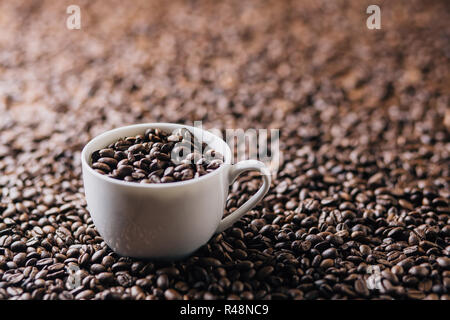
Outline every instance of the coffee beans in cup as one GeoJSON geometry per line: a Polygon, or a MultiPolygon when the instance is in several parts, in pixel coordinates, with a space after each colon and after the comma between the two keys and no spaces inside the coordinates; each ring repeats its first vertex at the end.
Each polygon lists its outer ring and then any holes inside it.
{"type": "Polygon", "coordinates": [[[140,183],[168,183],[193,179],[209,173],[220,167],[223,163],[223,155],[197,139],[188,129],[181,128],[171,132],[165,132],[159,129],[149,128],[142,134],[123,138],[93,153],[91,157],[92,168],[99,173],[115,179],[140,183]]]}

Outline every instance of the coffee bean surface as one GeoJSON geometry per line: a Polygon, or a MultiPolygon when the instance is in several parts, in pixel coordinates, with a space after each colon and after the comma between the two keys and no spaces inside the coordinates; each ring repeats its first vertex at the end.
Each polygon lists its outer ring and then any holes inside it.
{"type": "MultiPolygon", "coordinates": [[[[413,299],[448,300],[450,296],[450,167],[449,58],[450,54],[448,1],[382,1],[381,29],[369,30],[366,25],[368,2],[335,0],[278,1],[164,1],[133,0],[131,5],[123,1],[76,1],[82,12],[81,30],[68,30],[64,24],[66,1],[0,1],[0,80],[0,299],[66,300],[71,299],[124,299],[128,300],[189,299],[413,299]],[[230,228],[217,235],[190,257],[174,262],[158,262],[119,256],[105,244],[95,227],[86,205],[79,156],[84,145],[102,132],[129,124],[163,122],[191,125],[201,119],[205,129],[280,129],[280,166],[267,196],[252,210],[230,228]]],[[[165,162],[164,150],[155,151],[150,162],[127,158],[146,150],[135,141],[99,151],[95,171],[111,170],[130,180],[149,179],[147,166],[165,162]],[[137,171],[135,161],[145,169],[137,171]]],[[[228,215],[254,194],[262,183],[258,173],[241,175],[231,186],[224,213],[228,215]]],[[[188,179],[192,174],[183,167],[165,167],[160,180],[179,174],[188,179]]]]}
{"type": "Polygon", "coordinates": [[[92,168],[101,174],[115,179],[141,183],[166,183],[189,180],[200,177],[217,169],[223,164],[223,156],[203,142],[198,140],[190,131],[184,128],[177,129],[172,132],[165,132],[159,129],[147,129],[144,134],[121,139],[102,149],[94,151],[91,157],[92,168]]]}

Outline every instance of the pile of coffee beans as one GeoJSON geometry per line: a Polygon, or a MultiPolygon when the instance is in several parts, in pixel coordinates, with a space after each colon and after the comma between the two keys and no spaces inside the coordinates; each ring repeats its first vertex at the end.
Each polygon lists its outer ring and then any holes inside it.
{"type": "Polygon", "coordinates": [[[222,165],[224,157],[206,144],[196,139],[190,131],[184,128],[178,129],[171,133],[152,128],[147,130],[143,134],[122,139],[111,144],[106,148],[92,152],[92,167],[99,173],[113,178],[130,182],[149,183],[167,183],[194,179],[213,171],[222,165]]]}
{"type": "MultiPolygon", "coordinates": [[[[63,23],[67,4],[63,1],[0,1],[0,47],[9,48],[0,54],[0,299],[450,299],[450,160],[449,63],[450,44],[448,40],[450,13],[447,1],[383,1],[381,30],[367,30],[367,2],[342,0],[280,1],[134,1],[132,6],[119,1],[77,1],[82,13],[82,30],[68,30],[63,23]],[[201,119],[206,129],[280,129],[281,164],[268,194],[257,206],[231,228],[215,236],[189,258],[174,262],[157,262],[118,256],[107,246],[96,229],[87,209],[81,172],[80,153],[85,144],[103,131],[135,123],[169,122],[190,125],[201,119]]],[[[258,173],[240,176],[231,187],[224,214],[230,214],[256,192],[262,183],[258,173]]]]}

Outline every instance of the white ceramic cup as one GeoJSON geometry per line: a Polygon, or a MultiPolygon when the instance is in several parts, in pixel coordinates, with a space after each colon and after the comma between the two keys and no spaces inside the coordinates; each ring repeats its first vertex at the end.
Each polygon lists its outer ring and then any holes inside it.
{"type": "Polygon", "coordinates": [[[176,259],[188,256],[207,242],[214,233],[223,231],[244,215],[262,199],[269,189],[271,180],[269,170],[262,162],[254,160],[242,161],[236,164],[231,164],[232,154],[227,144],[217,136],[199,128],[177,124],[161,123],[150,123],[127,126],[108,131],[92,139],[84,148],[81,155],[84,185],[88,208],[97,229],[108,245],[119,255],[156,259],[176,259]],[[157,128],[170,132],[178,128],[185,128],[191,131],[197,139],[201,139],[214,149],[224,155],[224,163],[216,170],[198,178],[179,182],[155,184],[142,184],[117,180],[98,173],[90,167],[92,153],[107,146],[121,138],[144,133],[147,128],[157,128]],[[262,173],[263,185],[253,196],[239,208],[222,220],[230,184],[242,173],[250,170],[257,170],[262,173]]]}

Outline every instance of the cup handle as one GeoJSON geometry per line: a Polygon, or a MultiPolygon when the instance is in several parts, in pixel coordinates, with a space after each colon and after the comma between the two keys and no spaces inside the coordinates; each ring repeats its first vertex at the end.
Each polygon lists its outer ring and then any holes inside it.
{"type": "Polygon", "coordinates": [[[233,212],[221,221],[216,231],[218,233],[223,231],[231,226],[239,219],[243,216],[259,202],[265,195],[268,191],[270,187],[271,181],[271,177],[269,169],[262,162],[255,160],[245,160],[231,166],[228,175],[228,179],[230,186],[238,176],[242,173],[247,171],[256,170],[260,171],[263,179],[263,183],[260,189],[249,199],[240,207],[233,212]]]}

